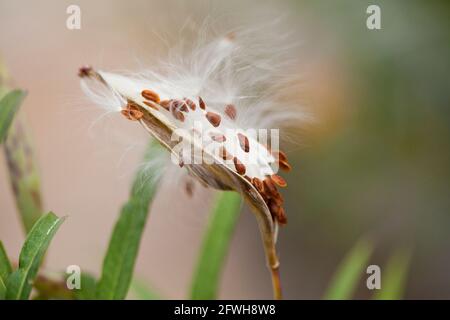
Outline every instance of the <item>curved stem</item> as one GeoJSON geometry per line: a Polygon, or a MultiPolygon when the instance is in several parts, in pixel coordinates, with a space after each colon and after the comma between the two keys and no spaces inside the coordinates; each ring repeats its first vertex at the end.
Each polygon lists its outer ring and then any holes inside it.
{"type": "Polygon", "coordinates": [[[275,300],[282,300],[282,293],[279,266],[280,265],[277,254],[276,249],[275,234],[273,225],[272,220],[268,219],[266,215],[264,215],[262,211],[254,211],[258,214],[256,215],[259,228],[263,242],[266,258],[267,266],[271,274],[272,285],[273,291],[273,295],[275,300]]]}

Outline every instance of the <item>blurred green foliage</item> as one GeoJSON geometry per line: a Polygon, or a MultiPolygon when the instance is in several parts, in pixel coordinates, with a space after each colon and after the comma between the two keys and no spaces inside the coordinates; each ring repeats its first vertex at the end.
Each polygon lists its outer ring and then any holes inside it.
{"type": "Polygon", "coordinates": [[[193,299],[216,299],[218,294],[219,282],[221,273],[224,267],[228,250],[240,212],[241,202],[241,195],[235,192],[221,192],[218,196],[203,241],[199,257],[193,278],[190,297],[193,299]]]}
{"type": "Polygon", "coordinates": [[[18,110],[26,94],[24,91],[18,90],[14,90],[1,97],[0,104],[0,143],[3,143],[6,138],[9,129],[15,114],[18,110]]]}
{"type": "MultiPolygon", "coordinates": [[[[304,244],[298,263],[310,261],[311,268],[305,271],[314,274],[314,280],[320,282],[323,275],[333,273],[333,263],[363,234],[371,234],[381,248],[375,252],[375,261],[387,273],[387,265],[380,263],[387,260],[389,252],[395,251],[399,244],[409,242],[414,249],[414,260],[409,263],[411,270],[406,298],[443,297],[450,294],[450,279],[444,270],[449,269],[450,235],[448,231],[450,206],[450,93],[450,2],[446,1],[342,1],[291,1],[303,26],[305,52],[311,50],[318,58],[319,63],[326,61],[323,86],[320,90],[331,96],[320,107],[326,119],[319,118],[317,126],[326,129],[305,137],[300,153],[292,152],[291,161],[297,164],[298,170],[293,170],[286,193],[288,212],[299,213],[290,215],[290,226],[281,237],[304,244]],[[366,29],[366,8],[371,4],[380,5],[382,29],[374,31],[366,29]],[[288,199],[299,199],[293,202],[288,199]]],[[[292,297],[302,293],[302,281],[298,280],[298,287],[291,286],[292,297]]],[[[363,297],[370,293],[359,291],[356,297],[363,297]]],[[[297,283],[292,273],[290,277],[297,283]]]]}
{"type": "Polygon", "coordinates": [[[351,299],[355,292],[359,281],[364,274],[373,250],[373,245],[368,239],[363,239],[358,241],[338,267],[326,293],[324,299],[339,300],[351,299]]]}
{"type": "MultiPolygon", "coordinates": [[[[145,224],[148,216],[150,204],[156,191],[158,180],[152,176],[148,176],[149,172],[144,168],[138,172],[132,187],[131,195],[128,201],[123,207],[118,220],[114,228],[106,255],[104,259],[102,274],[97,286],[97,293],[96,297],[100,299],[124,299],[128,292],[132,277],[135,262],[145,224]]],[[[152,140],[145,156],[145,160],[150,160],[160,152],[162,148],[156,140],[152,140]]],[[[154,167],[150,174],[155,174],[163,168],[154,167]]]]}
{"type": "Polygon", "coordinates": [[[383,274],[382,278],[381,289],[375,293],[374,298],[380,300],[394,300],[403,298],[407,282],[407,276],[409,272],[409,268],[411,257],[411,250],[403,248],[399,248],[391,256],[388,261],[383,274]]]}
{"type": "Polygon", "coordinates": [[[34,224],[40,218],[43,213],[43,208],[39,175],[35,158],[34,150],[29,132],[24,124],[24,120],[19,117],[15,119],[9,131],[8,136],[4,144],[4,149],[8,167],[10,180],[17,207],[20,214],[25,233],[29,232],[34,224]]]}
{"type": "Polygon", "coordinates": [[[2,242],[0,240],[0,299],[4,299],[4,298],[6,294],[6,281],[8,277],[12,271],[12,267],[2,242]]]}

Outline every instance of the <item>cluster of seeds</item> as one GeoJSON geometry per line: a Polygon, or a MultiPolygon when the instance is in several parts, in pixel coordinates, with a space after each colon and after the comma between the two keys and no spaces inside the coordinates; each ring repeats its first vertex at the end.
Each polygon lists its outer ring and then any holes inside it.
{"type": "Polygon", "coordinates": [[[123,115],[129,120],[136,121],[140,120],[143,116],[143,112],[139,109],[139,106],[135,103],[129,100],[126,106],[123,110],[121,110],[122,115],[123,115]]]}
{"type": "MultiPolygon", "coordinates": [[[[262,180],[256,177],[250,178],[250,180],[246,177],[258,191],[266,203],[273,217],[281,224],[287,224],[287,218],[284,210],[283,205],[284,200],[282,196],[278,191],[277,186],[282,187],[286,187],[287,185],[286,181],[280,176],[276,174],[271,175],[266,177],[262,180]]],[[[287,164],[286,155],[280,151],[276,153],[274,151],[274,156],[277,155],[282,154],[285,160],[284,160],[287,164]]],[[[287,168],[280,165],[280,169],[281,168],[285,170],[287,168]]],[[[280,164],[279,156],[277,159],[280,164]]]]}
{"type": "MultiPolygon", "coordinates": [[[[286,181],[280,176],[276,174],[266,175],[264,178],[252,177],[248,175],[246,165],[237,157],[233,155],[226,149],[224,145],[219,146],[219,156],[224,160],[233,162],[236,173],[244,177],[250,183],[254,186],[266,203],[273,217],[281,224],[285,224],[287,221],[283,205],[284,200],[282,196],[278,191],[277,187],[287,187],[286,181]]],[[[153,109],[157,110],[161,107],[168,111],[178,121],[184,122],[190,111],[195,111],[197,106],[204,111],[204,115],[210,124],[215,128],[219,127],[222,121],[221,115],[215,112],[209,110],[204,100],[200,96],[197,104],[189,98],[177,99],[161,100],[158,94],[151,90],[146,89],[141,92],[141,96],[145,99],[143,103],[153,109]]],[[[129,102],[126,109],[121,112],[129,119],[134,120],[138,120],[142,115],[138,108],[133,102],[129,102]]],[[[278,163],[280,168],[288,172],[291,168],[284,153],[280,151],[273,152],[269,151],[278,163]]],[[[237,138],[241,149],[246,153],[250,152],[250,144],[249,139],[244,133],[237,133],[237,138]]],[[[235,120],[237,115],[236,107],[230,104],[225,107],[224,114],[231,120],[235,120]]],[[[214,142],[221,143],[226,142],[227,138],[223,133],[210,132],[209,135],[214,142]]],[[[180,166],[185,165],[180,159],[180,166]]]]}

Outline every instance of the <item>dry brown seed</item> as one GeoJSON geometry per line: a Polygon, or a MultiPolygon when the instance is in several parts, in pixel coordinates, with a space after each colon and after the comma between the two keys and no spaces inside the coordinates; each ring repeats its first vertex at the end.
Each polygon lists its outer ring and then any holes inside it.
{"type": "Polygon", "coordinates": [[[207,112],[206,115],[205,115],[208,120],[214,127],[218,127],[220,125],[221,119],[220,115],[213,112],[207,112]]]}
{"type": "Polygon", "coordinates": [[[143,117],[143,113],[141,111],[137,110],[131,110],[130,113],[131,117],[135,120],[139,120],[143,117]]]}
{"type": "Polygon", "coordinates": [[[169,111],[170,111],[170,108],[171,100],[163,100],[162,102],[161,100],[159,104],[165,109],[169,111]]]}
{"type": "Polygon", "coordinates": [[[183,113],[180,111],[174,108],[172,108],[171,112],[175,119],[180,120],[178,121],[184,122],[185,118],[183,113]]]}
{"type": "Polygon", "coordinates": [[[283,203],[283,199],[280,193],[279,193],[277,188],[275,186],[275,190],[273,192],[272,190],[271,197],[272,199],[276,199],[280,204],[283,203]]]}
{"type": "Polygon", "coordinates": [[[121,113],[128,119],[134,121],[140,120],[143,116],[143,112],[139,110],[138,106],[134,103],[130,101],[129,101],[125,109],[121,110],[121,113]]]}
{"type": "Polygon", "coordinates": [[[269,208],[272,215],[280,224],[286,224],[287,222],[287,220],[284,209],[274,201],[270,200],[268,203],[269,208]]]}
{"type": "Polygon", "coordinates": [[[281,187],[286,187],[287,185],[286,181],[280,176],[276,174],[272,174],[274,175],[271,175],[271,180],[276,184],[281,187]]]}
{"type": "Polygon", "coordinates": [[[143,101],[143,103],[152,108],[156,110],[160,110],[158,108],[154,103],[146,101],[143,101]]]}
{"type": "Polygon", "coordinates": [[[279,167],[283,170],[288,172],[291,171],[292,168],[288,162],[286,161],[279,160],[279,167]]]}
{"type": "Polygon", "coordinates": [[[287,217],[283,208],[281,206],[279,210],[277,213],[276,217],[278,222],[283,225],[287,224],[287,217]]]}
{"type": "Polygon", "coordinates": [[[204,110],[205,110],[206,106],[206,105],[202,98],[200,96],[199,98],[199,107],[204,110]]]}
{"type": "Polygon", "coordinates": [[[238,135],[239,142],[241,147],[245,152],[249,152],[250,147],[249,145],[249,141],[247,137],[243,134],[241,133],[236,134],[238,135]]]}
{"type": "Polygon", "coordinates": [[[235,106],[232,104],[228,104],[225,108],[225,113],[230,119],[235,120],[237,113],[235,106]]]}
{"type": "Polygon", "coordinates": [[[278,150],[279,155],[279,159],[280,159],[287,162],[287,156],[284,152],[280,150],[279,152],[278,150]]]}
{"type": "Polygon", "coordinates": [[[177,119],[181,121],[182,122],[184,122],[185,118],[185,117],[181,111],[179,111],[175,114],[177,114],[177,119]]]}
{"type": "Polygon", "coordinates": [[[282,205],[284,201],[284,200],[281,194],[277,192],[276,194],[272,194],[271,198],[272,202],[273,200],[277,205],[282,206],[282,205]]]}
{"type": "Polygon", "coordinates": [[[267,178],[263,180],[264,188],[268,197],[272,197],[272,195],[276,195],[278,193],[276,187],[270,178],[267,178]]]}
{"type": "Polygon", "coordinates": [[[132,120],[132,119],[130,115],[128,110],[124,109],[122,111],[121,109],[121,114],[125,116],[128,120],[132,120]]]}
{"type": "Polygon", "coordinates": [[[258,192],[263,193],[264,193],[264,187],[263,182],[259,179],[255,177],[252,179],[252,183],[258,191],[258,192]]]}
{"type": "Polygon", "coordinates": [[[184,99],[184,100],[191,110],[195,110],[196,108],[196,104],[191,100],[187,98],[184,99]]]}
{"type": "Polygon", "coordinates": [[[273,151],[272,154],[275,158],[285,162],[287,162],[287,158],[286,154],[282,151],[273,151]]]}
{"type": "Polygon", "coordinates": [[[170,109],[178,110],[179,108],[183,102],[180,102],[182,101],[176,99],[172,99],[170,105],[169,104],[170,109]]]}
{"type": "Polygon", "coordinates": [[[226,141],[226,137],[225,136],[221,134],[217,134],[211,133],[210,135],[211,139],[217,142],[222,142],[226,141]]]}
{"type": "Polygon", "coordinates": [[[221,156],[223,160],[231,160],[233,158],[231,154],[229,153],[228,152],[225,147],[221,146],[223,147],[220,147],[219,151],[219,155],[221,156]]]}
{"type": "Polygon", "coordinates": [[[159,95],[155,92],[151,90],[146,89],[141,92],[142,97],[143,97],[148,100],[152,101],[156,103],[159,103],[160,99],[159,95]]]}
{"type": "Polygon", "coordinates": [[[274,201],[270,200],[268,203],[269,208],[271,212],[272,213],[276,216],[278,211],[279,211],[281,207],[274,201]]]}
{"type": "Polygon", "coordinates": [[[189,112],[189,110],[186,104],[183,100],[171,100],[170,106],[169,104],[170,109],[174,109],[178,111],[189,112]]]}
{"type": "Polygon", "coordinates": [[[181,111],[188,113],[186,112],[189,112],[189,109],[186,103],[181,101],[180,100],[181,105],[180,103],[179,108],[181,111]]]}
{"type": "Polygon", "coordinates": [[[233,159],[233,160],[237,173],[241,175],[244,175],[246,171],[245,165],[240,162],[235,156],[233,159]]]}
{"type": "Polygon", "coordinates": [[[135,110],[121,110],[121,113],[128,119],[134,121],[140,120],[142,118],[143,114],[141,111],[135,110]]]}
{"type": "Polygon", "coordinates": [[[247,175],[244,176],[244,177],[247,181],[251,183],[251,178],[247,175]]]}

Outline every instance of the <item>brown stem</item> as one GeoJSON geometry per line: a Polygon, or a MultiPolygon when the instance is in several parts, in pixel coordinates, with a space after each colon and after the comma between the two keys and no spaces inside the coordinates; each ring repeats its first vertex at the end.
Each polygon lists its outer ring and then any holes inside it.
{"type": "Polygon", "coordinates": [[[271,272],[273,291],[274,299],[277,300],[281,300],[282,298],[282,292],[280,278],[279,267],[274,267],[276,268],[271,268],[271,272]]]}
{"type": "MultiPolygon", "coordinates": [[[[278,258],[276,250],[276,246],[274,232],[274,228],[273,221],[266,216],[262,210],[256,210],[255,212],[261,235],[263,242],[267,263],[267,266],[271,274],[273,294],[275,300],[282,300],[282,293],[280,276],[279,267],[280,264],[278,258]]],[[[254,209],[258,209],[255,206],[254,209]]]]}

